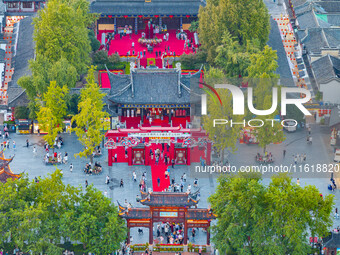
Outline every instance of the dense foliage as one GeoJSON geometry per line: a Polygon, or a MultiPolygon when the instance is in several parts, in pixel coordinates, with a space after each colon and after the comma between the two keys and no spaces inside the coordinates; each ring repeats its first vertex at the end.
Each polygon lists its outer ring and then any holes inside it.
{"type": "Polygon", "coordinates": [[[217,224],[212,227],[214,235],[213,239],[216,246],[222,254],[252,254],[256,255],[269,254],[311,254],[311,247],[308,242],[308,236],[327,236],[328,229],[332,226],[331,211],[334,204],[334,195],[320,196],[319,190],[314,186],[308,186],[302,187],[292,182],[292,179],[286,175],[274,176],[269,185],[264,185],[258,175],[241,173],[235,176],[223,176],[219,178],[219,184],[215,193],[209,198],[212,208],[217,215],[218,219],[217,224]]]}
{"type": "Polygon", "coordinates": [[[62,181],[62,173],[58,170],[46,178],[41,179],[37,182],[31,181],[25,176],[18,180],[14,181],[10,180],[5,184],[0,183],[0,247],[6,247],[12,250],[16,246],[26,253],[31,250],[32,254],[41,254],[58,255],[62,253],[62,239],[66,242],[81,243],[83,246],[83,252],[94,252],[97,254],[108,254],[119,248],[120,242],[124,240],[126,236],[126,229],[124,221],[119,217],[117,208],[99,191],[90,186],[83,192],[81,187],[76,187],[68,185],[64,185],[62,181]]]}

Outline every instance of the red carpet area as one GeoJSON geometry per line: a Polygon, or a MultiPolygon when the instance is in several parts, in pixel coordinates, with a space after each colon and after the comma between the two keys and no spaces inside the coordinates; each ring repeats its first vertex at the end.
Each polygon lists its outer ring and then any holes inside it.
{"type": "Polygon", "coordinates": [[[151,161],[151,167],[152,179],[153,191],[155,192],[159,192],[163,191],[169,187],[170,185],[170,177],[166,178],[165,177],[165,172],[167,168],[167,166],[164,161],[164,156],[167,155],[169,159],[169,157],[171,157],[170,153],[166,152],[166,145],[165,148],[165,153],[164,155],[160,157],[158,165],[156,165],[155,158],[155,150],[158,149],[162,152],[162,145],[160,144],[155,144],[153,143],[150,147],[153,153],[153,158],[151,161]],[[157,183],[158,177],[160,179],[160,183],[158,186],[158,181],[157,183]]]}
{"type": "MultiPolygon", "coordinates": [[[[106,70],[100,70],[98,74],[98,78],[99,84],[101,87],[102,88],[111,88],[111,86],[108,75],[106,70]]],[[[112,72],[116,74],[124,74],[124,71],[122,70],[109,70],[112,72]]]]}
{"type": "MultiPolygon", "coordinates": [[[[164,34],[154,34],[158,39],[162,39],[162,42],[156,46],[154,48],[153,52],[148,52],[146,46],[138,43],[138,39],[142,37],[141,34],[144,31],[140,31],[137,35],[133,33],[130,39],[130,35],[123,36],[120,40],[120,35],[116,34],[110,44],[109,49],[109,55],[117,53],[121,56],[126,56],[130,50],[130,56],[133,55],[137,56],[139,52],[139,56],[143,52],[143,59],[152,58],[156,59],[160,59],[159,52],[160,50],[161,55],[166,51],[168,55],[171,52],[179,56],[185,53],[186,54],[193,53],[193,50],[188,48],[184,49],[184,40],[180,40],[176,38],[176,30],[169,30],[169,40],[164,42],[163,38],[164,34]],[[134,42],[134,47],[132,47],[132,42],[134,42]],[[144,57],[144,49],[146,52],[144,57]],[[157,52],[157,58],[156,57],[156,50],[157,52]]],[[[101,42],[101,37],[103,32],[110,33],[114,31],[103,31],[98,31],[97,39],[101,42]]],[[[186,30],[187,35],[189,40],[194,39],[193,33],[186,30]]]]}

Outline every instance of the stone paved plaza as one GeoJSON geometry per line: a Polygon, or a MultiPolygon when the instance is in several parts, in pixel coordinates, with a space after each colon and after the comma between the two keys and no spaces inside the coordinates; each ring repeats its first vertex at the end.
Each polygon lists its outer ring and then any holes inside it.
{"type": "MultiPolygon", "coordinates": [[[[55,150],[63,154],[66,150],[69,155],[69,162],[58,166],[63,172],[63,180],[65,184],[69,184],[85,188],[85,180],[104,193],[106,191],[109,197],[116,205],[118,200],[123,204],[125,199],[134,206],[143,206],[136,202],[136,196],[139,192],[138,182],[133,182],[132,176],[132,172],[136,171],[139,180],[145,170],[147,174],[147,186],[151,188],[151,172],[149,166],[129,166],[125,163],[115,164],[111,167],[108,167],[107,160],[107,150],[103,149],[103,155],[99,158],[93,159],[102,163],[103,171],[100,175],[86,175],[83,171],[84,165],[90,160],[83,158],[79,158],[75,159],[73,155],[79,152],[81,146],[74,134],[61,134],[64,140],[64,146],[59,150],[55,150]],[[111,181],[110,185],[105,184],[105,178],[109,174],[111,181]],[[69,170],[70,163],[74,164],[74,168],[72,174],[69,170]],[[124,187],[119,187],[119,183],[122,178],[124,182],[124,187]]],[[[329,144],[329,129],[325,127],[312,126],[313,144],[309,146],[306,142],[306,130],[298,130],[297,132],[286,134],[287,138],[285,142],[281,144],[268,146],[268,151],[272,152],[275,160],[274,164],[283,164],[288,165],[293,163],[293,154],[300,153],[307,153],[307,164],[316,164],[322,162],[332,163],[333,149],[329,144]],[[283,148],[287,151],[285,158],[283,158],[283,148]]],[[[5,151],[6,158],[15,154],[15,158],[11,164],[12,171],[16,173],[24,172],[28,174],[29,178],[42,177],[54,171],[57,167],[50,165],[46,166],[43,160],[44,151],[43,144],[44,146],[43,136],[33,135],[28,135],[10,134],[10,148],[5,151]],[[26,147],[25,139],[29,139],[30,147],[26,147]],[[17,143],[15,152],[12,145],[13,140],[17,143]],[[33,154],[33,146],[37,146],[37,153],[33,154]]],[[[198,207],[208,207],[207,199],[214,191],[217,185],[217,175],[201,174],[190,172],[191,168],[184,166],[176,166],[170,172],[170,178],[175,178],[176,182],[179,181],[182,174],[186,173],[188,177],[187,184],[193,185],[193,181],[194,177],[199,176],[199,186],[201,190],[201,200],[198,207]]],[[[229,160],[231,164],[238,167],[242,165],[255,165],[255,154],[263,150],[256,145],[251,145],[239,144],[238,151],[234,154],[229,154],[229,160]]],[[[328,173],[317,177],[310,175],[297,175],[300,179],[301,186],[308,185],[315,185],[324,195],[332,193],[327,188],[329,182],[330,174],[328,173]]],[[[148,241],[148,230],[144,229],[144,234],[138,234],[136,229],[132,229],[133,243],[144,243],[148,241]]],[[[206,235],[201,229],[195,239],[196,244],[205,244],[206,239],[206,235]]],[[[334,193],[336,197],[336,207],[340,207],[339,192],[337,189],[334,193]]],[[[334,220],[334,226],[340,225],[340,220],[334,220]]],[[[264,183],[269,183],[270,178],[264,178],[264,183]]],[[[292,180],[296,181],[296,177],[292,180]]]]}

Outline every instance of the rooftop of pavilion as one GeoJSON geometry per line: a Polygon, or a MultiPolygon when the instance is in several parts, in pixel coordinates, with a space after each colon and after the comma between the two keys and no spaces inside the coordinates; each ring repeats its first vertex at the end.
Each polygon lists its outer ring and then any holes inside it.
{"type": "Polygon", "coordinates": [[[133,16],[144,15],[142,16],[161,15],[188,15],[195,16],[198,14],[199,8],[204,2],[200,0],[174,0],[170,1],[164,0],[151,0],[149,3],[144,0],[129,0],[125,1],[119,0],[97,0],[92,2],[90,8],[91,12],[99,13],[103,15],[124,16],[124,15],[133,16]]]}
{"type": "Polygon", "coordinates": [[[115,74],[108,72],[111,85],[111,90],[108,99],[112,102],[122,104],[186,104],[199,99],[199,95],[202,93],[199,87],[199,83],[201,74],[200,71],[190,75],[181,75],[180,69],[132,69],[130,75],[115,74]]]}

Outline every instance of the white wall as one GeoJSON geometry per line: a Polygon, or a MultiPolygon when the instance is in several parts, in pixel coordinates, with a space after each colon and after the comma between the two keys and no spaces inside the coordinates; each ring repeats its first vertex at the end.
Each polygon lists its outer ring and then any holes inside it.
{"type": "Polygon", "coordinates": [[[324,102],[328,102],[340,104],[340,81],[334,80],[333,80],[326,84],[320,84],[320,90],[323,94],[323,100],[324,102]]]}

